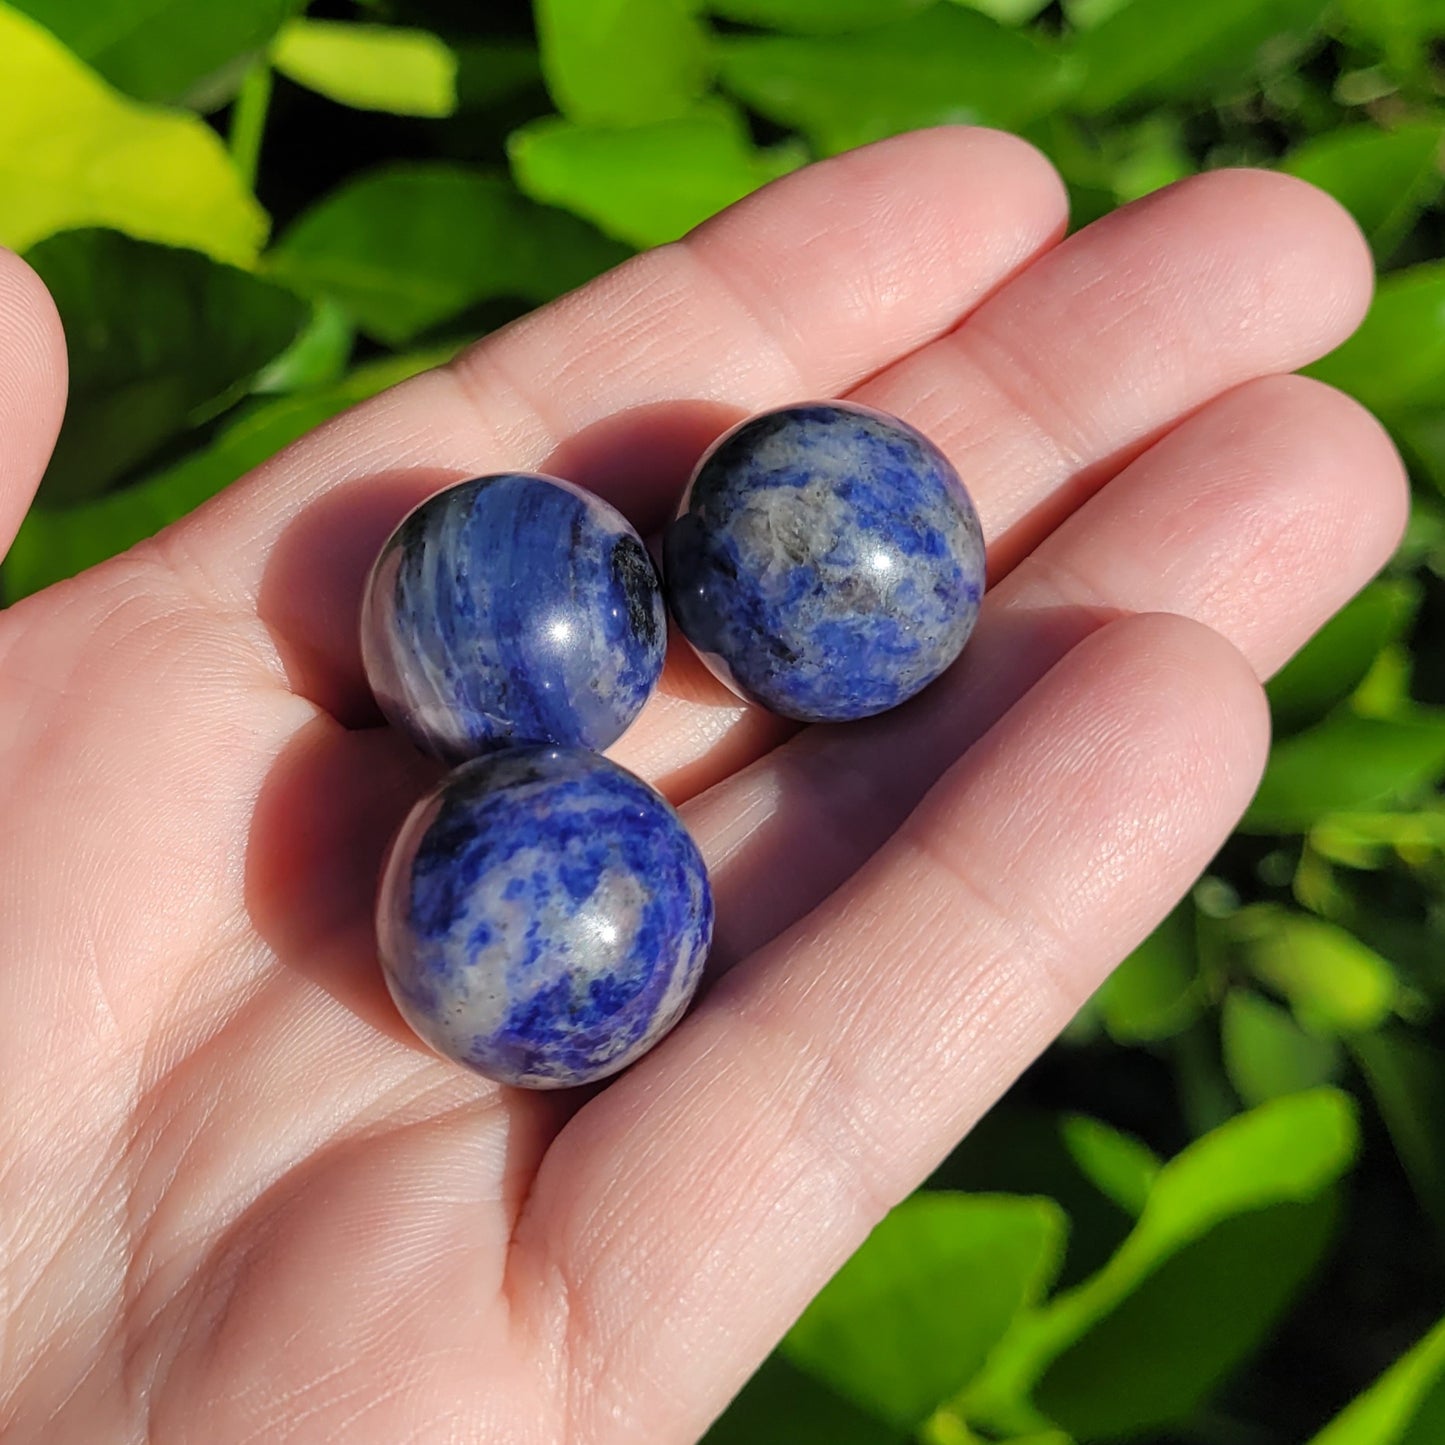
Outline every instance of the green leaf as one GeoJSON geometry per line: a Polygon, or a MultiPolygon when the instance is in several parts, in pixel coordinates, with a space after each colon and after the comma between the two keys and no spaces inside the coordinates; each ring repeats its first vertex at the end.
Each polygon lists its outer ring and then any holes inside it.
{"type": "Polygon", "coordinates": [[[305,19],[291,22],[282,29],[271,52],[274,69],[300,85],[349,107],[417,117],[443,117],[456,110],[458,61],[452,50],[438,37],[424,30],[305,19]]]}
{"type": "Polygon", "coordinates": [[[1203,1005],[1199,975],[1195,906],[1188,901],[1178,907],[1115,971],[1095,995],[1100,1017],[1109,1036],[1117,1043],[1138,1043],[1170,1037],[1188,1026],[1198,1015],[1203,1005]]]}
{"type": "Polygon", "coordinates": [[[1407,75],[1418,68],[1425,70],[1428,47],[1445,29],[1445,0],[1339,0],[1339,8],[1353,37],[1377,45],[1397,72],[1407,75]]]}
{"type": "Polygon", "coordinates": [[[1178,1252],[1051,1364],[1038,1383],[1036,1405],[1081,1444],[1145,1435],[1185,1422],[1259,1346],[1314,1272],[1334,1235],[1338,1213],[1335,1199],[1327,1194],[1306,1203],[1285,1203],[1228,1219],[1213,1229],[1207,1238],[1178,1252]],[[1128,1378],[1132,1388],[1118,1388],[1128,1378]]]}
{"type": "Polygon", "coordinates": [[[1315,1033],[1349,1035],[1377,1028],[1391,1016],[1399,995],[1399,984],[1390,963],[1344,929],[1322,919],[1293,910],[1262,905],[1240,912],[1229,924],[1240,945],[1243,963],[1255,977],[1286,999],[1301,1024],[1315,1033]]]}
{"type": "Polygon", "coordinates": [[[61,40],[69,50],[117,88],[141,100],[163,103],[213,103],[222,100],[228,87],[214,84],[222,74],[237,80],[246,62],[260,52],[295,6],[296,0],[226,0],[222,3],[199,3],[193,0],[25,0],[12,0],[14,8],[33,17],[61,40]]]}
{"type": "Polygon", "coordinates": [[[1445,718],[1423,709],[1417,715],[1385,720],[1336,713],[1316,727],[1275,744],[1259,790],[1239,828],[1248,833],[1294,833],[1307,831],[1315,822],[1335,812],[1369,809],[1390,801],[1418,796],[1445,773],[1445,718]]]}
{"type": "Polygon", "coordinates": [[[1266,686],[1277,732],[1290,732],[1317,721],[1356,690],[1382,650],[1405,633],[1419,608],[1420,586],[1410,579],[1392,579],[1371,584],[1329,621],[1266,686]]]}
{"type": "Polygon", "coordinates": [[[1225,997],[1221,1017],[1222,1046],[1226,1071],[1234,1088],[1246,1105],[1253,1106],[1281,1096],[1303,1092],[1329,1082],[1338,1070],[1341,1055],[1335,1041],[1305,1031],[1289,1012],[1248,989],[1234,989],[1225,997]]]}
{"type": "Polygon", "coordinates": [[[1100,113],[1127,104],[1163,98],[1216,97],[1221,87],[1247,88],[1252,77],[1285,68],[1316,36],[1330,0],[1212,0],[1206,4],[1180,4],[1178,0],[1133,0],[1080,35],[1072,49],[1083,71],[1075,104],[1087,113],[1100,113]]]}
{"type": "Polygon", "coordinates": [[[1445,174],[1441,168],[1442,140],[1445,136],[1445,118],[1407,122],[1390,131],[1367,125],[1343,127],[1313,138],[1284,158],[1282,169],[1329,192],[1349,210],[1369,238],[1377,256],[1385,257],[1398,245],[1423,210],[1435,200],[1445,186],[1445,174]]]}
{"type": "Polygon", "coordinates": [[[1395,272],[1382,279],[1367,317],[1358,331],[1338,349],[1306,370],[1312,375],[1342,389],[1387,417],[1417,406],[1436,406],[1445,384],[1445,261],[1436,261],[1395,272]]]}
{"type": "Polygon", "coordinates": [[[1417,861],[1433,853],[1445,853],[1445,811],[1435,799],[1430,804],[1407,811],[1374,813],[1339,813],[1321,821],[1309,831],[1310,847],[1328,859],[1356,869],[1379,868],[1385,860],[1382,855],[1388,850],[1409,861],[1417,861]]]}
{"type": "Polygon", "coordinates": [[[40,504],[54,506],[100,493],[176,435],[214,415],[242,394],[256,373],[294,340],[307,318],[307,308],[296,296],[252,275],[191,252],[150,245],[110,231],[90,230],[57,235],[33,247],[27,256],[55,299],[67,336],[71,385],[64,426],[40,491],[40,504]]]}
{"type": "Polygon", "coordinates": [[[1198,1239],[1221,1221],[1278,1203],[1310,1201],[1341,1176],[1353,1160],[1359,1137],[1352,1104],[1347,1096],[1330,1088],[1275,1101],[1229,1121],[1178,1155],[1159,1172],[1140,1223],[1113,1261],[1092,1281],[1051,1307],[1061,1320],[1083,1321],[1100,1302],[1118,1298],[1140,1281],[1159,1259],[1198,1239]]]}
{"type": "Polygon", "coordinates": [[[4,565],[5,598],[9,603],[94,565],[159,531],[295,440],[349,406],[450,358],[455,346],[430,352],[392,357],[358,368],[341,382],[322,391],[289,396],[259,404],[240,419],[228,424],[210,445],[139,484],[63,511],[32,510],[23,524],[4,565]]]}
{"type": "Polygon", "coordinates": [[[253,259],[266,235],[267,218],[242,183],[215,132],[196,117],[149,108],[121,97],[78,61],[43,28],[0,3],[0,208],[0,242],[21,251],[56,231],[104,225],[141,238],[201,250],[218,259],[243,264],[253,259]]]}
{"type": "Polygon", "coordinates": [[[336,304],[323,300],[314,307],[311,318],[292,344],[260,372],[252,382],[251,391],[257,394],[282,394],[319,387],[336,381],[345,373],[355,342],[355,332],[347,313],[336,304]]]}
{"type": "Polygon", "coordinates": [[[774,121],[802,130],[822,152],[837,152],[912,128],[947,122],[976,122],[1015,127],[1056,105],[1068,89],[1068,73],[1058,54],[1030,35],[1004,28],[978,14],[953,6],[941,6],[909,19],[859,34],[826,38],[740,37],[720,43],[722,84],[751,108],[774,121]]]}
{"type": "Polygon", "coordinates": [[[1096,27],[1133,2],[1133,0],[1062,0],[1062,8],[1071,28],[1077,31],[1084,31],[1096,27]]]}
{"type": "Polygon", "coordinates": [[[936,0],[707,0],[707,7],[712,13],[734,21],[803,34],[837,34],[884,24],[929,8],[936,0]]]}
{"type": "Polygon", "coordinates": [[[1436,1445],[1445,1435],[1445,1319],[1318,1434],[1309,1445],[1436,1445]]]}
{"type": "Polygon", "coordinates": [[[693,0],[534,0],[543,71],[550,92],[559,109],[579,125],[624,126],[672,118],[687,113],[706,89],[711,64],[709,32],[694,14],[693,0]]]}
{"type": "Polygon", "coordinates": [[[1003,1103],[988,1113],[940,1166],[928,1182],[927,1188],[980,1194],[1048,1197],[1061,1207],[1069,1220],[1068,1244],[1057,1287],[1078,1282],[1100,1268],[1117,1249],[1132,1227],[1133,1218],[1089,1179],[1067,1146],[1057,1112],[1003,1103]]]}
{"type": "Polygon", "coordinates": [[[1353,1039],[1350,1044],[1402,1165],[1420,1201],[1441,1227],[1445,1227],[1445,1056],[1416,1032],[1397,1027],[1353,1039]]]}
{"type": "Polygon", "coordinates": [[[343,307],[367,333],[397,346],[481,300],[510,296],[536,305],[588,280],[624,258],[627,252],[572,216],[538,205],[519,194],[505,177],[440,163],[414,163],[366,173],[326,196],[292,225],[265,259],[268,272],[304,295],[328,298],[343,307]]]}
{"type": "Polygon", "coordinates": [[[764,1363],[705,1436],[702,1445],[903,1445],[908,1433],[864,1413],[792,1365],[778,1352],[764,1363]]]}
{"type": "Polygon", "coordinates": [[[558,118],[543,119],[512,133],[508,145],[514,175],[521,190],[540,202],[563,207],[595,223],[608,234],[640,248],[673,240],[727,205],[801,164],[805,156],[793,145],[758,151],[738,116],[723,106],[710,105],[687,117],[624,129],[589,129],[558,118]]]}
{"type": "Polygon", "coordinates": [[[1066,1224],[1057,1206],[1047,1200],[921,1192],[903,1203],[878,1225],[862,1247],[815,1299],[786,1339],[783,1349],[793,1363],[876,1417],[901,1427],[913,1426],[970,1381],[1022,1307],[1037,1300],[1056,1274],[1066,1224]]]}
{"type": "MultiPolygon", "coordinates": [[[[1425,481],[1445,495],[1445,416],[1437,407],[1420,409],[1391,416],[1391,431],[1414,477],[1425,481]]],[[[1441,546],[1438,534],[1431,543],[1419,535],[1424,528],[1438,528],[1438,518],[1429,517],[1417,496],[1412,512],[1411,525],[1412,536],[1407,536],[1406,549],[1425,543],[1427,551],[1441,546]]]]}
{"type": "Polygon", "coordinates": [[[1411,689],[1415,658],[1404,642],[1393,642],[1383,648],[1349,699],[1350,709],[1361,716],[1389,719],[1411,715],[1416,711],[1411,689]]]}
{"type": "Polygon", "coordinates": [[[975,10],[1004,25],[1018,26],[1036,18],[1047,6],[1050,0],[953,0],[953,3],[975,10]]]}
{"type": "Polygon", "coordinates": [[[456,44],[458,109],[462,112],[494,106],[523,94],[542,83],[540,66],[536,49],[530,43],[496,40],[462,41],[456,44]]]}
{"type": "Polygon", "coordinates": [[[1083,1284],[1020,1318],[960,1405],[967,1418],[1018,1431],[1054,1423],[1082,1442],[1153,1430],[1186,1416],[1261,1339],[1317,1262],[1331,1232],[1334,1205],[1329,1189],[1352,1162],[1359,1139],[1349,1097],[1330,1089],[1284,1097],[1230,1120],[1181,1153],[1160,1170],[1136,1228],[1108,1264],[1083,1284]]]}
{"type": "Polygon", "coordinates": [[[1136,1217],[1143,1211],[1150,1191],[1162,1167],[1159,1158],[1143,1142],[1097,1119],[1077,1113],[1061,1118],[1060,1127],[1066,1147],[1082,1172],[1100,1191],[1127,1213],[1136,1217]]]}

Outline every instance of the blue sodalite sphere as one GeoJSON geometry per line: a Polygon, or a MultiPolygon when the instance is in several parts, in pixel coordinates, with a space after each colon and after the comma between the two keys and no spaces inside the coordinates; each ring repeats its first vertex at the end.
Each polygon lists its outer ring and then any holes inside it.
{"type": "Polygon", "coordinates": [[[748,419],[722,437],[700,462],[664,543],[664,586],[677,625],[714,672],[740,695],[784,716],[807,721],[855,720],[894,707],[928,685],[955,660],[975,625],[984,586],[984,547],[977,513],[954,468],[934,445],[906,423],[858,405],[830,402],[787,406],[748,419]]]}
{"type": "Polygon", "coordinates": [[[638,1058],[678,1022],[697,986],[712,934],[713,902],[703,858],[675,812],[656,791],[618,765],[583,750],[524,745],[488,755],[457,768],[413,809],[397,835],[383,874],[377,909],[379,952],[390,992],[410,1026],[438,1052],[497,1081],[533,1088],[566,1087],[605,1078],[638,1058]]]}
{"type": "Polygon", "coordinates": [[[368,679],[384,714],[425,751],[454,763],[512,743],[543,742],[602,749],[618,738],[645,704],[661,673],[666,643],[665,611],[654,567],[637,534],[615,508],[570,483],[537,475],[508,473],[466,481],[437,494],[413,510],[385,544],[369,578],[362,614],[362,652],[368,679]]]}

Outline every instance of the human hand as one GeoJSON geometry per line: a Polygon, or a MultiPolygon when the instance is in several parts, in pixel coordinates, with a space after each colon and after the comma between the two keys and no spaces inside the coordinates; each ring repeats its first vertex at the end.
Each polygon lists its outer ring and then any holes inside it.
{"type": "MultiPolygon", "coordinates": [[[[0,908],[0,1432],[8,1442],[452,1441],[574,1445],[692,1441],[883,1212],[918,1183],[1193,880],[1245,806],[1265,756],[1268,721],[1257,679],[1276,667],[1389,556],[1406,514],[1401,468],[1381,429],[1349,399],[1284,373],[1334,347],[1363,315],[1371,278],[1364,244],[1337,206],[1296,181],[1257,173],[1209,174],[1140,202],[1065,241],[1061,184],[1036,152],[998,133],[953,129],[901,138],[812,167],[318,431],[152,542],[0,614],[0,908]],[[399,1024],[376,968],[370,914],[375,873],[390,832],[432,772],[371,710],[354,640],[361,578],[381,540],[412,502],[446,482],[507,467],[555,471],[607,494],[647,529],[664,519],[701,445],[743,413],[792,399],[847,394],[913,421],[952,455],[984,517],[994,587],[962,663],[908,708],[864,724],[799,732],[730,698],[675,649],[661,693],[613,753],[678,800],[715,873],[720,980],[656,1052],[591,1096],[512,1093],[430,1057],[399,1024]]],[[[52,310],[31,273],[9,256],[0,264],[0,530],[10,537],[42,469],[61,414],[62,343],[52,310]]]]}

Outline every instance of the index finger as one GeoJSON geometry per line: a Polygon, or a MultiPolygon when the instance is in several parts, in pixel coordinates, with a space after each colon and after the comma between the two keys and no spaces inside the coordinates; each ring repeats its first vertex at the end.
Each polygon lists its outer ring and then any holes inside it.
{"type": "Polygon", "coordinates": [[[743,200],[679,242],[649,252],[483,341],[445,369],[425,374],[348,413],[291,447],[163,536],[162,552],[197,573],[224,609],[260,614],[297,690],[350,722],[369,714],[355,633],[360,588],[379,544],[412,503],[450,481],[505,468],[551,470],[602,493],[646,528],[669,510],[694,457],[713,436],[747,412],[790,400],[838,394],[944,332],[1063,233],[1067,215],[1063,187],[1049,163],[1028,144],[997,131],[954,127],[899,137],[808,167],[743,200]]]}

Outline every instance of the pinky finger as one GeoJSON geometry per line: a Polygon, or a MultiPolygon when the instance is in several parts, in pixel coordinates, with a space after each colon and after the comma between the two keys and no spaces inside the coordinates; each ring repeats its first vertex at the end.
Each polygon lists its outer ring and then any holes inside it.
{"type": "Polygon", "coordinates": [[[64,335],[54,304],[36,273],[13,253],[0,248],[0,556],[8,548],[30,504],[53,449],[60,427],[66,397],[66,363],[64,335]]]}
{"type": "Polygon", "coordinates": [[[838,894],[723,979],[669,1042],[576,1115],[549,1153],[517,1236],[519,1277],[568,1281],[564,1326],[572,1373],[595,1381],[577,1437],[601,1441],[692,1439],[889,1206],[917,1185],[1195,878],[1248,802],[1267,751],[1267,714],[1252,669],[1230,645],[1198,623],[1154,614],[1117,621],[1078,645],[943,777],[893,838],[838,894]],[[626,1381],[668,1382],[667,1389],[628,1395],[626,1381]]]}

